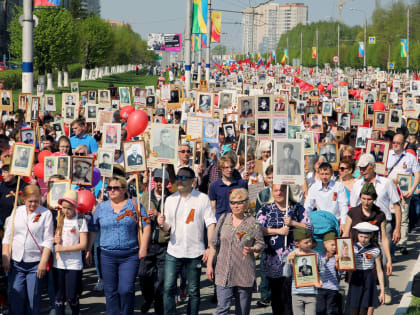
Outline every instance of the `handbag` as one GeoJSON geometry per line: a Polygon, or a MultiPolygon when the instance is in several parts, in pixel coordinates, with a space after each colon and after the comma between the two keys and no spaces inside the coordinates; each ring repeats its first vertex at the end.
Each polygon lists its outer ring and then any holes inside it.
{"type": "Polygon", "coordinates": [[[217,257],[219,253],[220,249],[221,241],[220,239],[221,233],[222,228],[227,215],[228,214],[224,214],[221,219],[221,223],[217,232],[217,237],[215,247],[215,253],[216,251],[213,261],[213,266],[215,266],[217,262],[217,257]]]}
{"type": "MultiPolygon", "coordinates": [[[[42,251],[39,245],[29,228],[28,224],[26,222],[26,224],[28,231],[35,243],[42,256],[42,251]]],[[[52,268],[53,264],[53,259],[52,255],[50,255],[48,261],[46,268],[47,272],[52,268]]]]}

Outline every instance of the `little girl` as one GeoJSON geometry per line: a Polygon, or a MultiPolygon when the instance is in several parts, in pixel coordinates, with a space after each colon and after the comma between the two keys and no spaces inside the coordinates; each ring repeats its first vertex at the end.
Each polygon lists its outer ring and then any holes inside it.
{"type": "Polygon", "coordinates": [[[78,203],[77,192],[73,190],[68,190],[58,202],[61,207],[57,217],[57,229],[55,235],[55,244],[54,267],[53,271],[55,287],[55,306],[56,314],[65,315],[65,301],[67,301],[72,311],[73,315],[79,314],[80,309],[79,300],[78,289],[83,266],[82,255],[82,251],[87,247],[88,231],[86,220],[77,216],[76,211],[78,203]]]}
{"type": "Polygon", "coordinates": [[[358,231],[357,242],[353,247],[355,256],[356,271],[351,272],[347,302],[350,306],[352,315],[361,315],[368,314],[373,314],[373,309],[384,303],[384,277],[381,262],[379,247],[371,242],[372,237],[374,232],[378,230],[378,226],[366,222],[362,222],[352,227],[358,231]],[[376,284],[376,278],[373,271],[375,265],[380,288],[379,295],[376,284]]]}

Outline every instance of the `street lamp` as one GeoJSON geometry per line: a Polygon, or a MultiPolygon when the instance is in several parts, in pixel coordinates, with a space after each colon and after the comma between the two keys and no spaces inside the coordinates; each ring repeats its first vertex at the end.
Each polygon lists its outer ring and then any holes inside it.
{"type": "Polygon", "coordinates": [[[367,20],[365,11],[358,9],[354,8],[350,8],[351,11],[355,11],[360,12],[364,14],[364,49],[364,64],[363,66],[365,71],[367,69],[366,64],[367,46],[366,40],[367,34],[367,20]]]}

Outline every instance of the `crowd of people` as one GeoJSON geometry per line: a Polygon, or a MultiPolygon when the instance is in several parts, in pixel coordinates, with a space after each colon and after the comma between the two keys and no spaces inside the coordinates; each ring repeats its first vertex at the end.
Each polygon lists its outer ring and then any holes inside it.
{"type": "MultiPolygon", "coordinates": [[[[143,297],[142,313],[171,314],[177,314],[177,304],[187,301],[187,314],[200,314],[203,268],[214,290],[212,302],[216,303],[216,314],[228,314],[234,299],[235,314],[250,314],[252,296],[258,294],[257,308],[271,308],[273,314],[344,314],[345,307],[352,314],[373,314],[374,309],[390,302],[392,263],[408,253],[407,240],[420,218],[419,114],[420,90],[414,89],[420,82],[404,75],[381,72],[370,68],[366,71],[326,69],[316,73],[309,69],[275,66],[264,69],[238,67],[212,68],[210,82],[195,80],[192,90],[182,90],[182,79],[175,79],[179,67],[174,67],[169,86],[160,78],[155,89],[147,89],[147,95],[157,97],[151,109],[144,104],[133,104],[148,113],[147,130],[136,135],[129,134],[127,108],[108,108],[99,102],[99,111],[112,111],[113,135],[121,134],[121,139],[109,141],[111,150],[98,156],[109,134],[99,127],[99,121],[87,123],[83,103],[78,106],[78,117],[64,121],[60,112],[40,111],[35,120],[19,110],[2,114],[0,133],[0,222],[2,229],[2,253],[1,304],[11,314],[41,314],[41,291],[47,283],[51,314],[65,314],[66,304],[74,315],[80,313],[80,297],[83,290],[83,269],[96,266],[98,280],[94,289],[104,293],[107,314],[134,314],[137,280],[143,297]],[[49,155],[63,157],[56,174],[38,168],[49,155]],[[17,149],[21,143],[34,149],[33,161],[27,161],[29,153],[17,149]],[[91,157],[103,174],[95,183],[93,167],[89,162],[91,157]],[[177,102],[165,97],[164,89],[177,91],[177,102]],[[198,106],[202,96],[208,96],[208,107],[204,111],[198,106]],[[197,129],[197,119],[217,132],[210,136],[202,125],[197,129]],[[126,150],[126,145],[140,140],[145,145],[126,150]],[[86,209],[86,191],[95,197],[86,209]],[[33,138],[28,140],[21,137],[30,130],[34,130],[33,138]],[[260,121],[267,125],[267,133],[258,129],[260,121]],[[68,182],[66,189],[59,191],[57,183],[68,182]],[[26,167],[30,167],[28,176],[18,173],[26,167]],[[275,129],[274,118],[283,122],[275,129]],[[63,123],[63,130],[53,127],[63,123]],[[217,102],[223,92],[223,102],[217,102]],[[412,100],[417,107],[407,104],[412,100]],[[67,172],[70,163],[74,169],[67,172]]],[[[54,168],[51,159],[45,167],[54,168]]],[[[0,90],[8,89],[0,81],[0,90]]],[[[118,92],[110,97],[118,101],[118,92]]]]}

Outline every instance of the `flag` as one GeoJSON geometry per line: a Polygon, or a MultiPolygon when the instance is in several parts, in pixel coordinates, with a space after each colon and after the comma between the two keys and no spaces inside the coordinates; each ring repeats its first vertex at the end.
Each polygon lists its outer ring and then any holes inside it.
{"type": "Polygon", "coordinates": [[[272,59],[276,60],[274,59],[276,59],[276,54],[275,50],[272,50],[272,59]]]}
{"type": "Polygon", "coordinates": [[[257,58],[257,62],[256,67],[258,68],[262,66],[263,62],[262,55],[261,57],[260,53],[258,53],[257,58]]]}
{"type": "Polygon", "coordinates": [[[192,33],[199,34],[206,34],[207,32],[207,16],[208,4],[208,0],[194,0],[193,3],[193,20],[192,33]]]}
{"type": "Polygon", "coordinates": [[[364,57],[365,51],[364,43],[363,42],[359,42],[358,47],[358,57],[364,57]]]}
{"type": "Polygon", "coordinates": [[[401,56],[402,58],[406,58],[407,56],[407,39],[401,39],[400,43],[401,47],[401,56]]]}
{"type": "Polygon", "coordinates": [[[270,54],[267,61],[266,66],[267,70],[269,68],[272,60],[272,58],[271,54],[270,54]]]}
{"type": "Polygon", "coordinates": [[[221,28],[221,12],[212,12],[211,15],[211,28],[211,42],[220,42],[221,28]]]}
{"type": "Polygon", "coordinates": [[[205,48],[206,46],[207,48],[207,34],[202,34],[201,37],[202,41],[201,39],[201,47],[205,48]]]}
{"type": "Polygon", "coordinates": [[[316,47],[312,47],[312,59],[316,59],[317,57],[317,48],[316,47]]]}
{"type": "Polygon", "coordinates": [[[194,51],[196,52],[200,51],[201,46],[200,37],[199,35],[195,34],[194,47],[194,51]]]}
{"type": "Polygon", "coordinates": [[[284,65],[286,62],[288,58],[288,49],[284,49],[284,54],[280,63],[284,66],[284,65]]]}
{"type": "Polygon", "coordinates": [[[59,7],[60,5],[60,0],[34,0],[34,6],[55,6],[59,7]]]}

